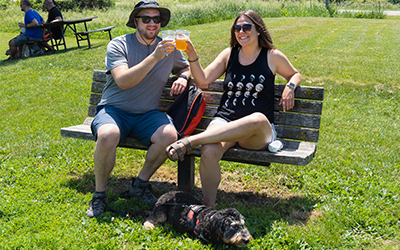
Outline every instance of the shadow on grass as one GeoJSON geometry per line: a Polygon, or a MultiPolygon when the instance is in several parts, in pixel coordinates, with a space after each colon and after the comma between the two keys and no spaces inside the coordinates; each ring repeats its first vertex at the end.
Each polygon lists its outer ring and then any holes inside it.
{"type": "MultiPolygon", "coordinates": [[[[229,207],[235,208],[245,216],[246,220],[246,224],[254,237],[261,237],[269,232],[275,221],[286,222],[292,225],[306,225],[312,214],[318,214],[318,210],[315,210],[315,204],[321,202],[317,198],[296,196],[294,195],[286,198],[278,197],[272,197],[251,192],[227,192],[223,190],[218,190],[217,199],[217,209],[221,209],[229,207]]],[[[115,210],[119,210],[128,213],[130,219],[142,223],[149,214],[150,208],[144,205],[137,198],[125,199],[121,198],[121,193],[128,191],[131,184],[131,178],[124,178],[110,177],[108,184],[107,195],[109,199],[108,209],[115,210]]],[[[94,192],[94,173],[85,173],[84,175],[69,180],[68,185],[80,192],[85,194],[94,192]]],[[[151,181],[154,195],[158,197],[169,191],[179,190],[177,184],[173,182],[167,182],[151,181]]],[[[187,191],[200,201],[202,200],[202,189],[194,186],[194,190],[187,191]]],[[[101,219],[97,219],[101,222],[106,222],[107,220],[101,219]]],[[[112,216],[116,216],[114,211],[112,216]]]]}
{"type": "Polygon", "coordinates": [[[5,66],[9,65],[14,64],[21,60],[26,60],[30,58],[43,57],[52,56],[56,54],[62,54],[78,50],[83,50],[88,51],[86,50],[95,49],[104,46],[104,44],[91,44],[91,48],[88,47],[88,45],[81,45],[81,47],[74,47],[68,48],[68,46],[66,51],[64,48],[64,46],[59,46],[59,50],[56,50],[55,53],[51,52],[46,52],[42,54],[34,56],[29,56],[29,57],[12,60],[2,60],[1,59],[0,64],[5,66]]]}

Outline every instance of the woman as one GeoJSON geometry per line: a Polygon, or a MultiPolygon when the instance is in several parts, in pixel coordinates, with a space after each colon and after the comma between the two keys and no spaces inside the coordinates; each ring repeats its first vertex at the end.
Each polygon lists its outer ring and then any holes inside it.
{"type": "Polygon", "coordinates": [[[226,73],[224,83],[224,92],[217,112],[207,129],[202,133],[181,139],[167,147],[167,155],[172,160],[183,160],[184,154],[194,147],[202,145],[202,151],[199,169],[202,185],[204,204],[209,207],[214,207],[218,188],[221,178],[219,162],[225,151],[236,144],[243,148],[253,150],[263,150],[267,148],[268,144],[276,139],[276,132],[273,124],[274,120],[274,86],[275,74],[277,73],[286,79],[288,83],[283,92],[279,105],[282,105],[284,112],[294,107],[294,89],[301,83],[301,74],[294,68],[285,55],[274,47],[271,37],[261,17],[251,9],[238,14],[231,29],[230,47],[223,50],[213,62],[204,71],[198,60],[197,54],[192,43],[188,40],[189,47],[186,51],[192,74],[198,86],[208,85],[226,73]]]}

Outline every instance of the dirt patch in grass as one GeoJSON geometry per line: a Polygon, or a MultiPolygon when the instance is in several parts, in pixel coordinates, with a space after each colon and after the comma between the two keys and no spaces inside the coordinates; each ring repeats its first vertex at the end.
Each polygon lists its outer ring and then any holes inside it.
{"type": "MultiPolygon", "coordinates": [[[[285,188],[277,188],[266,182],[244,181],[231,181],[241,179],[238,173],[229,173],[222,171],[221,181],[217,195],[217,207],[220,205],[228,207],[240,207],[246,210],[246,208],[251,209],[255,208],[260,209],[264,209],[273,213],[292,224],[298,224],[303,225],[307,223],[311,217],[318,217],[322,214],[311,207],[315,204],[315,201],[305,198],[300,195],[291,193],[289,189],[285,188]]],[[[151,179],[151,183],[153,187],[153,193],[158,197],[169,191],[178,190],[177,181],[177,174],[176,167],[170,167],[161,167],[151,179]]],[[[122,192],[128,190],[131,183],[131,179],[123,178],[117,178],[117,181],[112,181],[113,184],[108,186],[116,192],[122,192]]],[[[201,183],[197,172],[195,179],[195,188],[189,192],[202,202],[202,196],[201,183]]]]}
{"type": "MultiPolygon", "coordinates": [[[[244,210],[251,209],[262,209],[277,215],[292,224],[297,224],[304,225],[312,218],[321,216],[321,212],[313,208],[316,201],[292,192],[285,186],[276,187],[270,182],[266,180],[262,181],[256,181],[252,180],[246,181],[242,179],[239,172],[221,172],[221,181],[217,195],[217,206],[241,208],[244,210]]],[[[176,167],[170,166],[162,166],[153,176],[149,182],[152,184],[154,196],[158,197],[167,192],[178,190],[177,179],[177,172],[176,167]]],[[[126,192],[130,186],[133,178],[137,176],[136,172],[131,175],[133,177],[126,177],[127,173],[125,171],[124,176],[112,175],[109,180],[108,186],[108,190],[116,194],[126,192]]],[[[94,191],[94,173],[87,173],[83,176],[75,177],[71,180],[76,188],[85,193],[94,191]]],[[[196,173],[194,190],[188,191],[199,200],[202,201],[202,195],[201,184],[198,173],[196,173]]]]}

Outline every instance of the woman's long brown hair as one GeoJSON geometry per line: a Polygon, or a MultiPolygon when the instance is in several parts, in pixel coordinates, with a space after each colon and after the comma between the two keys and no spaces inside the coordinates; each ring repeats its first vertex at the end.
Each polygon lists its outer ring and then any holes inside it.
{"type": "MultiPolygon", "coordinates": [[[[275,47],[273,44],[271,36],[263,20],[259,14],[252,10],[246,10],[244,11],[239,13],[239,14],[236,18],[233,24],[235,25],[240,17],[244,16],[248,17],[255,25],[256,29],[256,31],[261,34],[258,37],[258,41],[260,46],[269,49],[274,49],[275,47]]],[[[239,47],[241,46],[237,40],[236,37],[234,30],[231,27],[231,33],[230,46],[233,47],[239,47]]]]}

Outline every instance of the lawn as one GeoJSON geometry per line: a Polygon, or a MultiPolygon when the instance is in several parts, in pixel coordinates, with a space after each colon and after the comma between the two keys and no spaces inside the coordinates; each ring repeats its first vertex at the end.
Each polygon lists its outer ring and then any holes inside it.
{"type": "MultiPolygon", "coordinates": [[[[321,86],[326,89],[319,143],[315,159],[306,166],[273,164],[269,167],[221,162],[223,176],[216,208],[235,207],[245,216],[247,225],[254,238],[248,249],[398,249],[400,245],[400,143],[400,97],[398,48],[400,47],[399,18],[389,18],[384,20],[298,17],[294,18],[264,18],[276,47],[284,53],[303,76],[303,85],[321,86]]],[[[60,127],[81,124],[86,116],[93,69],[104,69],[107,40],[105,35],[94,38],[92,48],[77,48],[74,37],[67,35],[68,50],[10,62],[0,62],[0,249],[228,249],[204,245],[198,241],[159,225],[152,233],[142,227],[143,217],[124,218],[110,211],[97,219],[88,219],[85,214],[94,187],[93,142],[60,137],[60,127]]],[[[116,166],[110,177],[109,189],[110,207],[130,211],[146,210],[137,199],[125,200],[118,198],[118,193],[126,189],[130,179],[137,174],[143,164],[145,151],[118,149],[116,166]]],[[[184,27],[192,32],[191,38],[197,48],[202,66],[208,65],[222,49],[228,46],[230,20],[184,27]]],[[[176,188],[176,164],[167,160],[151,180],[157,195],[176,188]]],[[[4,60],[8,41],[16,33],[0,31],[0,60],[4,60]]],[[[201,195],[199,176],[197,172],[195,195],[201,195]]],[[[283,79],[279,77],[277,83],[283,83],[283,79]]],[[[127,29],[121,25],[116,30],[127,29]]]]}

